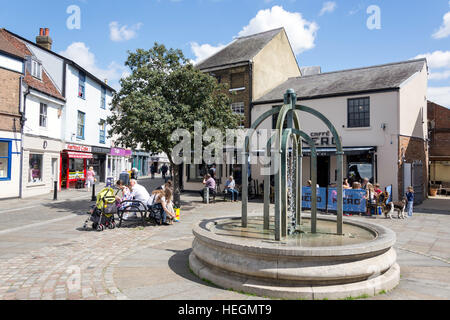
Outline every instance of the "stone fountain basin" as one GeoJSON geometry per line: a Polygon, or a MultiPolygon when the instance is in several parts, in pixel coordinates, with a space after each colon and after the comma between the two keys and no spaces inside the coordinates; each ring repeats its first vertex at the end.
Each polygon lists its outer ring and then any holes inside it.
{"type": "MultiPolygon", "coordinates": [[[[252,239],[220,232],[220,227],[238,221],[235,219],[226,218],[199,222],[193,229],[194,236],[193,251],[190,257],[190,266],[193,272],[201,278],[206,279],[221,287],[258,295],[276,298],[301,299],[336,299],[366,295],[372,296],[382,291],[389,291],[399,284],[400,269],[396,262],[397,256],[393,247],[397,238],[393,231],[377,224],[344,220],[344,225],[360,228],[373,235],[373,239],[356,244],[318,247],[300,247],[281,242],[252,239]]],[[[336,222],[336,217],[323,216],[319,218],[318,224],[336,222]]],[[[249,225],[253,219],[258,219],[258,217],[249,217],[249,225]]]]}

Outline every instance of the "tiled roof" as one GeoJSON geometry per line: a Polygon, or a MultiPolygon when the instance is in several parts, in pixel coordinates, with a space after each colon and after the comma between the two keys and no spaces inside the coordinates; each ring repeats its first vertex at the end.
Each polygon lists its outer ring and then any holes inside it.
{"type": "Polygon", "coordinates": [[[246,62],[251,60],[277,35],[285,29],[279,28],[277,29],[268,31],[261,33],[235,39],[233,42],[212,56],[196,65],[197,68],[201,70],[207,69],[215,67],[229,65],[241,62],[246,62]]]}
{"type": "Polygon", "coordinates": [[[289,89],[294,89],[298,98],[305,99],[318,98],[323,97],[385,90],[394,89],[398,89],[400,85],[411,77],[416,73],[421,71],[426,63],[426,59],[413,60],[363,68],[346,70],[299,77],[291,78],[255,102],[257,104],[261,104],[272,101],[282,101],[285,93],[289,89]]]}
{"type": "MultiPolygon", "coordinates": [[[[30,87],[38,91],[63,101],[65,101],[65,99],[61,94],[52,81],[46,72],[44,68],[42,68],[42,80],[35,79],[27,70],[24,79],[25,83],[30,87]]],[[[3,29],[0,29],[0,36],[1,36],[24,57],[27,56],[32,56],[32,54],[24,42],[16,38],[8,32],[3,29]]]]}
{"type": "Polygon", "coordinates": [[[14,56],[18,58],[24,59],[25,58],[23,54],[17,49],[0,33],[0,51],[2,51],[10,55],[14,56]]]}

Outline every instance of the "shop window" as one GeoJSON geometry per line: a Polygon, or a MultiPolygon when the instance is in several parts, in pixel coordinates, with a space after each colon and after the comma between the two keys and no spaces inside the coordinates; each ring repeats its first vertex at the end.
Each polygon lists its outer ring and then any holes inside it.
{"type": "Polygon", "coordinates": [[[86,77],[85,73],[84,73],[80,71],[79,74],[79,80],[78,97],[84,99],[85,99],[85,87],[86,77]]]}
{"type": "Polygon", "coordinates": [[[84,179],[84,174],[85,166],[84,159],[69,159],[69,179],[71,180],[80,179],[84,179]]]}
{"type": "Polygon", "coordinates": [[[39,123],[40,127],[44,127],[45,129],[47,126],[47,112],[48,106],[45,104],[41,103],[40,106],[40,112],[39,123]]]}
{"type": "Polygon", "coordinates": [[[42,173],[43,171],[43,155],[41,154],[30,154],[29,161],[29,183],[42,183],[43,181],[42,173]]]}
{"type": "Polygon", "coordinates": [[[357,182],[362,182],[363,178],[368,178],[371,183],[374,183],[374,168],[372,155],[368,154],[366,155],[352,156],[348,156],[347,160],[348,162],[348,178],[350,183],[357,182]]]}
{"type": "Polygon", "coordinates": [[[239,102],[237,103],[233,103],[231,106],[233,113],[234,113],[240,116],[240,128],[244,128],[245,126],[245,105],[243,102],[239,102]]]}
{"type": "Polygon", "coordinates": [[[102,109],[106,109],[106,88],[102,87],[101,98],[101,107],[102,109]]]}
{"type": "Polygon", "coordinates": [[[9,141],[1,141],[0,139],[0,181],[10,180],[11,176],[11,142],[9,141]]]}
{"type": "Polygon", "coordinates": [[[85,113],[78,111],[77,126],[77,138],[79,139],[83,139],[84,141],[85,133],[85,113]]]}
{"type": "Polygon", "coordinates": [[[370,98],[360,98],[356,99],[348,99],[348,128],[357,128],[370,127],[370,98]]]}

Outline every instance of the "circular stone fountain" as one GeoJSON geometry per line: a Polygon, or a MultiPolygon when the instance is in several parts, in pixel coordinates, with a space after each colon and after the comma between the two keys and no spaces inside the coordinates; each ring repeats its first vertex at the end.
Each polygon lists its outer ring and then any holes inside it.
{"type": "Polygon", "coordinates": [[[362,222],[344,221],[344,236],[337,236],[331,232],[337,218],[321,217],[317,233],[309,233],[310,228],[309,217],[305,216],[301,233],[289,236],[283,241],[273,241],[273,232],[263,229],[263,219],[250,216],[247,228],[241,228],[240,219],[221,219],[201,222],[193,230],[195,238],[190,259],[191,270],[199,277],[207,280],[223,288],[266,297],[292,299],[343,299],[351,297],[374,296],[380,292],[390,291],[398,285],[400,277],[400,269],[396,262],[396,253],[393,247],[397,237],[394,232],[381,226],[362,222]]]}
{"type": "Polygon", "coordinates": [[[255,121],[245,138],[243,153],[242,177],[248,177],[250,140],[256,129],[266,120],[278,114],[276,133],[267,141],[266,155],[273,160],[264,170],[264,202],[263,217],[248,217],[248,179],[242,179],[242,217],[235,219],[221,219],[200,222],[194,229],[193,251],[190,257],[190,268],[196,275],[221,287],[255,295],[291,299],[341,299],[371,296],[391,290],[399,284],[400,269],[396,261],[396,253],[393,248],[397,238],[394,232],[381,226],[369,223],[343,220],[344,198],[343,186],[339,184],[331,200],[337,204],[336,217],[324,216],[319,218],[317,214],[318,193],[317,187],[317,154],[315,141],[301,130],[298,112],[306,112],[320,119],[329,129],[336,143],[337,181],[343,181],[343,164],[344,154],[341,140],[333,124],[318,111],[308,107],[296,105],[297,97],[293,90],[288,90],[285,96],[285,105],[272,108],[255,121]],[[308,197],[303,198],[302,187],[303,158],[302,141],[307,142],[311,150],[311,190],[310,195],[311,215],[304,215],[301,208],[306,205],[308,197]],[[274,215],[270,214],[270,175],[274,175],[274,215]],[[275,141],[275,151],[271,151],[275,141]]]}

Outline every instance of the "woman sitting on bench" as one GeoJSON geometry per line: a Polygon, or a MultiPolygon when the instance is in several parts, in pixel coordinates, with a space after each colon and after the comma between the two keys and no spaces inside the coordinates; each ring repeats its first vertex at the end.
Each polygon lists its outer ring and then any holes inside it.
{"type": "Polygon", "coordinates": [[[152,193],[151,199],[149,203],[152,203],[152,207],[157,210],[159,210],[162,218],[162,223],[166,225],[172,225],[174,220],[176,216],[172,210],[170,210],[169,206],[172,200],[172,191],[170,188],[166,188],[163,190],[157,190],[152,193]]]}

